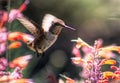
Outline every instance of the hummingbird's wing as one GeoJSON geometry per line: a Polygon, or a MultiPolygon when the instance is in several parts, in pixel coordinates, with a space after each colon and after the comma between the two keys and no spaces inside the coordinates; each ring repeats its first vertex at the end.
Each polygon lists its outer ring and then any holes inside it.
{"type": "Polygon", "coordinates": [[[35,36],[38,31],[39,27],[40,28],[38,24],[31,20],[23,16],[24,17],[17,18],[18,21],[22,24],[23,24],[23,26],[35,36]]]}

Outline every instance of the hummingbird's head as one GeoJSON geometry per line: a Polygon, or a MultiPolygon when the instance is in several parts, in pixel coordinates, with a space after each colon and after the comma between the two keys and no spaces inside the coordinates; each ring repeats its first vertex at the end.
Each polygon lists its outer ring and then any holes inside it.
{"type": "Polygon", "coordinates": [[[60,20],[61,19],[57,19],[53,21],[52,20],[51,28],[50,26],[49,32],[53,33],[51,34],[59,35],[61,31],[65,24],[64,21],[60,20]]]}
{"type": "Polygon", "coordinates": [[[66,25],[65,25],[64,21],[50,14],[46,14],[43,19],[42,26],[42,27],[45,33],[46,32],[51,32],[52,34],[59,35],[59,34],[61,31],[63,27],[69,28],[70,29],[75,30],[75,29],[66,25]]]}
{"type": "Polygon", "coordinates": [[[45,33],[46,32],[51,32],[53,34],[58,35],[61,31],[63,27],[62,25],[65,25],[64,21],[63,21],[60,19],[59,19],[56,17],[50,14],[46,14],[43,19],[42,26],[42,27],[45,33]]]}

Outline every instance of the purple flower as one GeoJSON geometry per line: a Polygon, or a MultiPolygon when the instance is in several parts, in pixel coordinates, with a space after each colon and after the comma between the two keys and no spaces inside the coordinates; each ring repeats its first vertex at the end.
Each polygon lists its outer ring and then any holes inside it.
{"type": "Polygon", "coordinates": [[[7,60],[3,57],[1,57],[0,60],[0,70],[5,70],[8,65],[8,64],[7,60]]]}
{"type": "Polygon", "coordinates": [[[6,50],[6,43],[4,42],[5,43],[0,43],[0,55],[4,53],[6,50]]]}
{"type": "Polygon", "coordinates": [[[6,29],[4,26],[1,30],[0,28],[0,55],[4,53],[6,49],[6,46],[7,36],[8,32],[7,34],[6,29]]]}

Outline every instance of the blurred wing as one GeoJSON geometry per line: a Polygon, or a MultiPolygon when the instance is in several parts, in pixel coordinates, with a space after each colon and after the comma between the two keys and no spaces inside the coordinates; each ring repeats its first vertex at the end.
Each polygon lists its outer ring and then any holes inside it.
{"type": "Polygon", "coordinates": [[[58,19],[58,18],[50,14],[46,14],[43,19],[42,23],[42,27],[45,32],[49,32],[50,27],[52,26],[53,22],[56,22],[54,21],[58,19]]]}
{"type": "Polygon", "coordinates": [[[16,19],[19,20],[20,23],[23,24],[24,27],[34,35],[35,35],[38,29],[37,27],[38,25],[34,22],[24,17],[21,17],[16,19]]]}

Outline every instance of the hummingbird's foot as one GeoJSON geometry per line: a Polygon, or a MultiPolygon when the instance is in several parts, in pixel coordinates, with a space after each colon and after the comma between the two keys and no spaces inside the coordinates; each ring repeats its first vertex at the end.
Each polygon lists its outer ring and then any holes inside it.
{"type": "Polygon", "coordinates": [[[34,53],[37,57],[41,56],[38,52],[34,52],[34,53]]]}
{"type": "Polygon", "coordinates": [[[40,55],[37,49],[36,48],[34,54],[37,55],[38,58],[40,55]]]}
{"type": "Polygon", "coordinates": [[[34,52],[34,54],[38,57],[44,57],[45,53],[44,52],[42,53],[34,52]]]}

